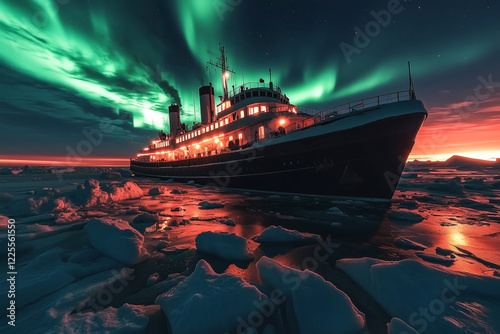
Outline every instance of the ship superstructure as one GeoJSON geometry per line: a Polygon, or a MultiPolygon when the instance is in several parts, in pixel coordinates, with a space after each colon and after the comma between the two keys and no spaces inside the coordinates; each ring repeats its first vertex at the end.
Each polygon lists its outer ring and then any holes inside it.
{"type": "Polygon", "coordinates": [[[181,123],[180,107],[174,104],[169,107],[169,135],[162,132],[131,161],[131,169],[135,174],[215,185],[221,187],[254,189],[266,191],[342,196],[388,198],[392,197],[417,134],[427,114],[422,102],[416,99],[412,84],[408,91],[393,93],[352,102],[323,111],[293,105],[279,87],[270,82],[246,83],[229,91],[227,80],[230,74],[224,49],[217,63],[210,63],[221,70],[223,82],[223,95],[219,97],[220,102],[215,105],[215,91],[212,85],[204,86],[199,89],[201,122],[189,127],[181,123]]]}

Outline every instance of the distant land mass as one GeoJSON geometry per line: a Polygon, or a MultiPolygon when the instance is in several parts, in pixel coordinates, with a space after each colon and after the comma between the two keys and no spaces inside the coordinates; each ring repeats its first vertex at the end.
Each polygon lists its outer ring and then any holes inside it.
{"type": "Polygon", "coordinates": [[[458,155],[454,155],[445,161],[438,161],[434,162],[430,161],[422,161],[416,160],[409,163],[419,165],[424,164],[429,164],[434,166],[451,167],[470,167],[487,166],[500,167],[500,159],[497,158],[496,161],[485,160],[466,157],[458,155]]]}

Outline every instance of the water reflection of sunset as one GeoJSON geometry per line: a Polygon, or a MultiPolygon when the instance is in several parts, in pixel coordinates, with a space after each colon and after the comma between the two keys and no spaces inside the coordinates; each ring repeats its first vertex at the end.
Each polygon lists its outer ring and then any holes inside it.
{"type": "Polygon", "coordinates": [[[468,245],[468,241],[465,235],[463,234],[459,231],[455,230],[449,234],[449,243],[452,245],[462,245],[466,246],[468,245]]]}

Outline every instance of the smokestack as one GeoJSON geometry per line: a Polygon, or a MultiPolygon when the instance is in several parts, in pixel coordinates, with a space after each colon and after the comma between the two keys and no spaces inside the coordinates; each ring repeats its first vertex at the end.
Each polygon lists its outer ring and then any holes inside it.
{"type": "Polygon", "coordinates": [[[180,132],[181,128],[180,111],[180,109],[179,105],[173,104],[169,107],[169,115],[170,131],[170,135],[173,137],[177,136],[180,132]]]}
{"type": "Polygon", "coordinates": [[[200,99],[200,111],[202,124],[208,124],[215,120],[215,106],[214,93],[214,89],[210,83],[210,86],[203,86],[199,89],[200,99]]]}

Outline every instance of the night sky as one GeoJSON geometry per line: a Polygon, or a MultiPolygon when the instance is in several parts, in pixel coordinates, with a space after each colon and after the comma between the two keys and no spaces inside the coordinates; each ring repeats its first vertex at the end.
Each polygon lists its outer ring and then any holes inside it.
{"type": "Polygon", "coordinates": [[[242,68],[245,82],[268,81],[271,67],[274,81],[290,98],[291,103],[323,109],[352,100],[408,89],[407,61],[411,61],[413,78],[418,98],[423,100],[430,115],[418,138],[411,157],[425,159],[444,159],[455,153],[484,158],[500,158],[500,3],[495,1],[328,1],[194,0],[109,0],[105,1],[61,0],[1,0],[0,6],[0,159],[40,159],[52,161],[65,157],[90,135],[94,140],[84,158],[128,159],[168,124],[167,106],[174,101],[182,104],[182,118],[187,123],[193,121],[193,92],[197,112],[199,108],[198,87],[211,81],[217,88],[221,87],[220,73],[212,69],[208,71],[206,63],[217,56],[219,42],[226,47],[230,67],[237,73],[230,78],[229,86],[242,84],[242,68]]]}

